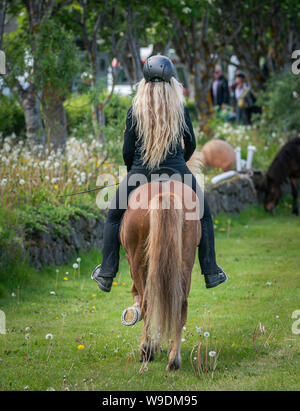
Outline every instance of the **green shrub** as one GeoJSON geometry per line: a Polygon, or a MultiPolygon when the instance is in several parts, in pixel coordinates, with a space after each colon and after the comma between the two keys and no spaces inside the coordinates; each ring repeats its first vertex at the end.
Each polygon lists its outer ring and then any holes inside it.
{"type": "Polygon", "coordinates": [[[186,100],[185,106],[186,106],[189,111],[190,117],[193,123],[195,122],[196,124],[197,120],[197,111],[196,106],[194,101],[190,100],[186,100]]]}
{"type": "Polygon", "coordinates": [[[284,134],[287,138],[299,133],[300,129],[300,75],[296,75],[289,73],[276,76],[278,77],[273,76],[268,82],[267,87],[265,92],[261,92],[258,99],[257,104],[263,106],[263,113],[260,125],[263,132],[264,132],[273,138],[277,135],[284,134]]]}
{"type": "Polygon", "coordinates": [[[12,96],[7,96],[0,93],[0,108],[1,106],[0,115],[0,132],[4,137],[10,135],[14,133],[18,136],[25,132],[25,122],[24,113],[22,108],[19,104],[17,100],[12,96]]]}
{"type": "Polygon", "coordinates": [[[68,127],[70,134],[75,129],[79,127],[84,123],[88,124],[92,124],[91,105],[90,98],[88,94],[75,94],[70,97],[65,103],[66,112],[67,116],[68,127]]]}
{"type": "MultiPolygon", "coordinates": [[[[89,134],[93,134],[94,132],[92,124],[92,97],[90,93],[84,94],[75,94],[65,102],[65,107],[66,109],[69,133],[78,137],[83,137],[89,134]]],[[[126,115],[131,103],[131,97],[123,96],[116,94],[114,94],[104,109],[106,125],[109,128],[116,128],[117,131],[124,130],[126,115]]],[[[100,102],[104,100],[107,95],[107,92],[102,92],[98,99],[100,102]]]]}

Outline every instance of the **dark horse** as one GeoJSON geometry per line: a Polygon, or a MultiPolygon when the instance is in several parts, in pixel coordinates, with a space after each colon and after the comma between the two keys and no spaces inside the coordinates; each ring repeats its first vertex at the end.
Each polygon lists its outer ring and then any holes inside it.
{"type": "Polygon", "coordinates": [[[290,181],[293,200],[293,204],[292,215],[298,215],[298,200],[297,202],[298,189],[297,178],[300,177],[300,137],[296,137],[284,145],[276,156],[269,168],[259,188],[264,192],[264,206],[266,211],[272,211],[278,203],[281,197],[281,187],[285,182],[290,181]]]}

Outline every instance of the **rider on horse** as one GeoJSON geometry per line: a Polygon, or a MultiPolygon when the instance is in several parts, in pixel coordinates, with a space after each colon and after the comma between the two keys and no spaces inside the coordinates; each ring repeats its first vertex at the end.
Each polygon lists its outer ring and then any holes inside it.
{"type": "MultiPolygon", "coordinates": [[[[146,178],[153,170],[170,168],[180,174],[184,181],[189,180],[191,186],[198,196],[202,191],[195,178],[186,164],[192,155],[196,147],[196,141],[192,125],[187,108],[184,105],[183,87],[175,78],[174,67],[170,59],[164,56],[158,55],[147,59],[143,67],[144,78],[140,82],[132,106],[128,111],[124,136],[123,157],[128,173],[117,190],[108,214],[104,229],[102,256],[102,264],[96,267],[92,274],[92,279],[96,280],[100,289],[107,292],[111,290],[112,282],[118,271],[120,242],[119,236],[120,224],[128,203],[129,194],[139,185],[130,183],[138,174],[146,178]],[[184,150],[182,147],[181,138],[184,142],[184,150]]],[[[213,224],[208,204],[204,197],[204,208],[201,220],[202,237],[198,249],[198,253],[202,274],[204,275],[207,288],[212,288],[226,281],[227,277],[225,273],[216,263],[213,224]]],[[[203,204],[203,199],[199,199],[203,204]]]]}

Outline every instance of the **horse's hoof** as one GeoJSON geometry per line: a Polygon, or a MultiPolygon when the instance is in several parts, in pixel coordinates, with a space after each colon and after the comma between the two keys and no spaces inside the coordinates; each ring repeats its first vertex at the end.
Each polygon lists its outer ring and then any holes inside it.
{"type": "Polygon", "coordinates": [[[141,312],[139,308],[134,306],[133,306],[125,309],[122,314],[121,319],[122,323],[127,326],[131,326],[141,320],[141,312]]]}
{"type": "Polygon", "coordinates": [[[166,368],[168,372],[169,371],[175,371],[179,369],[181,364],[180,365],[180,360],[174,360],[170,362],[169,363],[166,368]]]}

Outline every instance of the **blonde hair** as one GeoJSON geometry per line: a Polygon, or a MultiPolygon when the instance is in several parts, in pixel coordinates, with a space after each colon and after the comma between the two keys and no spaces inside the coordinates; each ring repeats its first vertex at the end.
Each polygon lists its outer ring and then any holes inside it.
{"type": "Polygon", "coordinates": [[[179,139],[185,129],[188,131],[184,116],[184,102],[183,87],[173,76],[169,82],[147,82],[143,78],[138,85],[137,92],[133,100],[132,118],[138,137],[142,142],[142,149],[143,163],[152,169],[158,166],[166,157],[170,151],[176,149],[179,139]]]}

